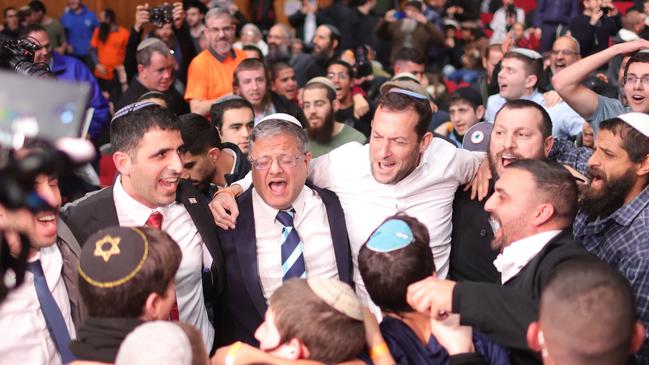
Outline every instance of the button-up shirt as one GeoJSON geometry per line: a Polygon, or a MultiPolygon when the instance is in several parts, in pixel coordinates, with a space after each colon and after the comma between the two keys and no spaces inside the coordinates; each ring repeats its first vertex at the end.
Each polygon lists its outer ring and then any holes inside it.
{"type": "Polygon", "coordinates": [[[501,282],[503,285],[518,274],[547,244],[552,239],[562,230],[551,230],[533,235],[514,242],[504,248],[502,253],[498,255],[494,262],[497,269],[501,274],[501,282]]]}
{"type": "MultiPolygon", "coordinates": [[[[573,228],[575,239],[581,241],[587,250],[613,266],[629,280],[635,296],[636,311],[640,320],[649,328],[649,203],[649,186],[632,200],[607,217],[594,220],[589,222],[585,213],[580,211],[575,220],[573,228]]],[[[646,341],[639,355],[644,361],[649,361],[649,346],[646,341]]]]}

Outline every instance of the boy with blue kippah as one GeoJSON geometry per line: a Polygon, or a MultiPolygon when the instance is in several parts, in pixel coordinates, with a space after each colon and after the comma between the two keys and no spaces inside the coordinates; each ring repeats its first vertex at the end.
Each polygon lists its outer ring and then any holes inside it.
{"type": "Polygon", "coordinates": [[[438,321],[414,310],[407,304],[406,297],[408,285],[435,274],[435,264],[429,246],[429,236],[426,227],[414,218],[401,213],[388,218],[375,230],[359,252],[359,269],[371,299],[381,308],[384,318],[380,325],[381,331],[391,353],[398,364],[509,364],[507,350],[493,343],[485,336],[469,327],[459,325],[459,315],[449,315],[444,321],[438,321]]]}

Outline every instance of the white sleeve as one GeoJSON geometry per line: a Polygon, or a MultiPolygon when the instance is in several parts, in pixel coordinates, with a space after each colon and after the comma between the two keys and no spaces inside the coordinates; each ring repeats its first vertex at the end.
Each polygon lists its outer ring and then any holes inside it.
{"type": "Polygon", "coordinates": [[[252,184],[252,178],[251,171],[249,171],[243,178],[237,181],[233,182],[230,186],[235,185],[239,185],[245,192],[252,184]]]}
{"type": "Polygon", "coordinates": [[[462,185],[466,184],[472,181],[477,172],[480,165],[487,155],[483,152],[474,152],[459,148],[458,147],[453,163],[455,168],[451,170],[454,171],[457,179],[460,183],[462,185]]]}

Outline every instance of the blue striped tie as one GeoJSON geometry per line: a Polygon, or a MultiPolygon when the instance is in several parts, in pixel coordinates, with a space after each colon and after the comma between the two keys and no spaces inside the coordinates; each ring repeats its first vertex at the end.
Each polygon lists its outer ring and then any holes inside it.
{"type": "Polygon", "coordinates": [[[35,261],[27,264],[27,269],[34,274],[34,282],[38,299],[50,334],[54,342],[57,349],[61,356],[63,365],[69,363],[77,359],[71,352],[68,347],[70,342],[70,336],[61,311],[52,294],[48,286],[41,264],[40,260],[35,261]]]}
{"type": "Polygon", "coordinates": [[[293,226],[294,209],[289,211],[279,211],[277,215],[277,219],[284,227],[282,231],[281,240],[282,268],[282,280],[285,281],[291,278],[306,278],[306,270],[303,252],[303,245],[297,232],[293,226]]]}

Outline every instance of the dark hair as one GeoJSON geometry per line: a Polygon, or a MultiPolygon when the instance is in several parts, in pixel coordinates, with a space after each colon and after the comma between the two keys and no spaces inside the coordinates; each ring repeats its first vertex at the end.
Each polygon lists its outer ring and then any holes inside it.
{"type": "Polygon", "coordinates": [[[564,347],[563,352],[572,358],[576,363],[589,364],[618,364],[626,363],[636,321],[636,309],[633,292],[627,279],[612,266],[594,257],[579,257],[560,263],[551,274],[542,293],[540,301],[540,322],[547,340],[564,347]],[[583,336],[587,331],[589,336],[583,336]]]}
{"type": "Polygon", "coordinates": [[[105,44],[111,31],[111,25],[116,23],[116,16],[115,12],[111,9],[106,8],[108,9],[104,9],[104,16],[107,24],[102,23],[99,27],[98,36],[100,42],[105,44]]]}
{"type": "Polygon", "coordinates": [[[327,69],[333,65],[339,65],[344,67],[346,71],[349,78],[353,78],[353,67],[348,63],[342,60],[336,59],[332,61],[327,65],[327,69]]]}
{"type": "Polygon", "coordinates": [[[183,3],[183,7],[186,13],[190,8],[197,8],[202,15],[206,14],[208,10],[208,8],[202,1],[196,0],[184,0],[183,3]]]}
{"type": "Polygon", "coordinates": [[[7,7],[3,10],[3,17],[6,18],[9,11],[14,10],[14,11],[18,11],[15,7],[11,6],[7,7]]]}
{"type": "Polygon", "coordinates": [[[193,155],[198,155],[206,153],[210,149],[214,147],[219,147],[221,142],[220,137],[216,129],[212,127],[207,119],[201,115],[194,113],[189,113],[179,116],[179,124],[182,137],[184,144],[184,152],[188,152],[193,155]]]}
{"type": "Polygon", "coordinates": [[[155,42],[142,49],[138,50],[136,54],[136,58],[137,64],[141,65],[145,67],[150,66],[152,57],[155,52],[156,52],[166,57],[172,56],[171,50],[164,42],[160,41],[159,42],[155,42]]]}
{"type": "Polygon", "coordinates": [[[272,63],[269,67],[270,75],[271,75],[270,79],[273,83],[279,75],[280,72],[286,69],[293,69],[293,67],[288,64],[289,63],[279,61],[281,62],[276,62],[272,63]]]}
{"type": "Polygon", "coordinates": [[[575,178],[566,168],[557,162],[534,159],[526,159],[516,161],[507,166],[506,169],[517,169],[529,172],[532,176],[538,190],[542,193],[542,197],[545,202],[552,204],[555,210],[556,218],[564,219],[572,223],[576,214],[578,207],[577,202],[578,194],[578,190],[575,178]]]}
{"type": "Polygon", "coordinates": [[[488,59],[491,52],[493,51],[497,51],[502,52],[502,44],[498,43],[494,43],[496,44],[490,44],[487,48],[486,46],[484,57],[486,59],[488,59]]]}
{"type": "Polygon", "coordinates": [[[448,103],[449,107],[458,103],[465,103],[469,104],[474,111],[482,104],[477,104],[474,102],[468,99],[457,93],[453,93],[450,97],[448,103]]]}
{"type": "Polygon", "coordinates": [[[537,80],[533,86],[535,89],[541,79],[541,75],[543,71],[542,65],[542,61],[531,58],[514,51],[510,51],[503,56],[503,60],[511,58],[519,60],[524,63],[524,66],[527,74],[536,76],[537,80]]]}
{"type": "Polygon", "coordinates": [[[339,48],[341,44],[341,33],[339,29],[335,26],[331,24],[323,24],[326,28],[330,30],[330,41],[334,50],[339,48]],[[333,45],[334,40],[336,42],[336,46],[334,48],[333,45]]]}
{"type": "Polygon", "coordinates": [[[161,99],[165,101],[166,105],[170,105],[170,99],[168,95],[162,92],[153,90],[155,91],[149,91],[141,95],[137,100],[138,101],[145,101],[153,99],[161,99]]]}
{"type": "MultiPolygon", "coordinates": [[[[413,311],[406,301],[407,288],[411,284],[432,275],[436,271],[433,255],[429,245],[429,234],[426,226],[416,219],[402,213],[387,218],[382,224],[386,221],[396,219],[405,222],[413,232],[413,242],[405,247],[389,252],[379,252],[369,249],[366,241],[360,249],[358,256],[359,270],[368,293],[373,302],[377,304],[383,311],[395,313],[409,312],[413,311]]],[[[370,236],[375,233],[376,228],[370,236]]]]}
{"type": "Polygon", "coordinates": [[[621,146],[627,153],[631,161],[635,163],[640,163],[646,158],[649,153],[649,138],[619,118],[611,118],[600,123],[600,130],[608,130],[614,135],[619,135],[621,142],[621,146]]]}
{"type": "Polygon", "coordinates": [[[432,111],[429,100],[414,98],[401,93],[391,92],[387,92],[382,95],[379,101],[377,109],[380,108],[384,108],[390,111],[398,112],[410,109],[414,110],[419,117],[415,129],[419,140],[421,140],[428,130],[429,125],[432,118],[432,111]]]}
{"type": "Polygon", "coordinates": [[[247,51],[252,51],[257,53],[259,58],[258,59],[262,62],[264,62],[264,56],[260,48],[253,44],[247,44],[242,47],[242,50],[247,51]]]}
{"type": "Polygon", "coordinates": [[[319,82],[315,82],[306,84],[303,88],[303,92],[307,90],[318,89],[325,89],[327,98],[331,104],[332,103],[336,98],[336,92],[332,89],[324,84],[319,82]]]}
{"type": "Polygon", "coordinates": [[[130,154],[134,151],[146,133],[152,129],[175,130],[179,129],[177,117],[168,109],[157,105],[151,105],[128,113],[112,121],[110,127],[110,140],[114,151],[121,151],[130,154]]]}
{"type": "Polygon", "coordinates": [[[45,5],[42,1],[38,0],[32,0],[28,5],[32,12],[41,12],[44,14],[48,13],[47,12],[47,9],[45,5]]]}
{"type": "Polygon", "coordinates": [[[502,110],[507,109],[511,110],[522,109],[533,109],[540,113],[541,119],[539,127],[540,130],[544,139],[548,137],[552,136],[552,122],[550,117],[546,110],[540,105],[535,102],[529,100],[521,99],[507,100],[504,105],[499,109],[494,118],[494,124],[497,119],[498,115],[502,110]]]}
{"type": "Polygon", "coordinates": [[[400,61],[408,62],[407,61],[417,64],[426,64],[426,58],[425,54],[421,51],[415,48],[409,47],[401,47],[396,54],[393,61],[393,65],[400,61]]]}
{"type": "Polygon", "coordinates": [[[141,316],[148,296],[154,292],[164,296],[168,286],[174,277],[182,259],[182,253],[178,245],[168,234],[161,230],[147,227],[138,227],[148,241],[148,254],[139,272],[131,279],[123,284],[109,288],[103,288],[92,285],[80,276],[78,283],[80,294],[90,316],[101,318],[137,318],[141,316]]]}
{"type": "Polygon", "coordinates": [[[47,31],[42,25],[35,23],[29,25],[23,29],[22,34],[25,36],[29,35],[30,33],[37,32],[43,32],[47,33],[47,31]]]}
{"type": "Polygon", "coordinates": [[[238,98],[215,103],[211,105],[210,112],[210,117],[212,125],[217,128],[221,128],[223,120],[224,115],[228,110],[235,109],[247,108],[251,110],[254,116],[254,109],[251,103],[247,100],[243,98],[238,98]]]}
{"type": "Polygon", "coordinates": [[[238,75],[240,71],[257,70],[262,69],[267,81],[270,80],[267,68],[265,64],[260,60],[251,58],[247,58],[240,62],[236,67],[233,73],[233,88],[238,88],[239,84],[238,75]]]}
{"type": "Polygon", "coordinates": [[[628,73],[629,67],[632,63],[649,63],[649,52],[639,51],[635,53],[634,53],[627,62],[625,68],[624,74],[625,80],[628,73]]]}
{"type": "Polygon", "coordinates": [[[309,359],[329,364],[333,364],[353,359],[362,351],[365,345],[365,332],[363,322],[350,317],[334,308],[319,297],[312,291],[305,279],[292,279],[287,281],[273,293],[269,300],[271,310],[275,315],[275,324],[280,336],[280,343],[285,343],[294,338],[299,339],[309,350],[309,359]]]}

